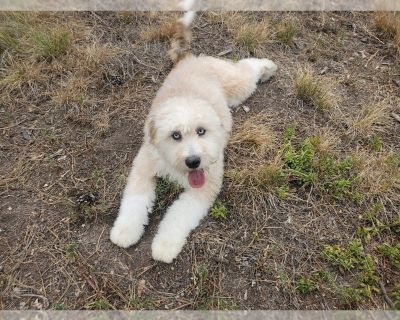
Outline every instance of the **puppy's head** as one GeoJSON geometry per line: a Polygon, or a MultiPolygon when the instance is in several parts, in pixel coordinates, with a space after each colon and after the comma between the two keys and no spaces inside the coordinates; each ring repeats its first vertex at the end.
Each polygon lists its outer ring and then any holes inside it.
{"type": "Polygon", "coordinates": [[[146,125],[146,134],[148,141],[155,146],[160,154],[169,165],[182,174],[187,176],[188,181],[191,186],[195,188],[203,187],[205,180],[204,170],[206,172],[210,165],[216,162],[221,155],[225,146],[228,133],[224,128],[220,118],[211,106],[204,101],[200,100],[180,97],[171,99],[151,113],[148,118],[146,125]]]}

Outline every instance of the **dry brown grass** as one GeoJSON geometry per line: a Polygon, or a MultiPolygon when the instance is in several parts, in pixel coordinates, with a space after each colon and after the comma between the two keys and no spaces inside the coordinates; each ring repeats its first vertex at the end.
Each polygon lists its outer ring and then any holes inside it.
{"type": "Polygon", "coordinates": [[[381,197],[384,198],[391,199],[391,201],[400,201],[400,155],[390,151],[386,151],[376,155],[373,155],[364,151],[360,151],[354,155],[357,160],[360,172],[361,181],[360,182],[364,194],[371,198],[381,197]]]}
{"type": "Polygon", "coordinates": [[[340,142],[340,138],[338,137],[337,133],[333,132],[333,130],[329,128],[320,128],[313,137],[313,141],[312,142],[316,152],[320,154],[326,154],[333,153],[337,147],[340,142]]]}
{"type": "Polygon", "coordinates": [[[323,111],[327,111],[331,109],[334,104],[334,100],[333,95],[327,82],[322,79],[322,77],[316,75],[314,71],[308,67],[306,68],[300,68],[297,72],[293,81],[293,86],[294,92],[297,98],[307,103],[309,103],[317,109],[323,111]]]}
{"type": "Polygon", "coordinates": [[[260,21],[257,21],[245,14],[241,13],[228,13],[209,13],[208,16],[214,23],[219,23],[226,28],[226,29],[232,36],[234,41],[238,46],[243,48],[251,54],[262,54],[264,51],[264,46],[270,42],[272,38],[272,30],[269,21],[265,18],[260,21]]]}
{"type": "Polygon", "coordinates": [[[17,59],[9,59],[9,66],[2,76],[0,80],[0,86],[4,86],[7,91],[12,91],[16,89],[20,89],[23,85],[32,88],[35,84],[45,82],[46,78],[45,74],[46,68],[45,64],[40,63],[21,61],[17,59]]]}
{"type": "Polygon", "coordinates": [[[400,51],[400,14],[392,12],[380,12],[375,14],[374,18],[375,26],[389,38],[393,39],[395,45],[400,51]]]}
{"type": "Polygon", "coordinates": [[[277,139],[275,133],[270,128],[268,124],[272,121],[266,114],[261,113],[251,117],[244,122],[239,131],[233,133],[228,145],[228,150],[233,154],[254,157],[264,157],[267,151],[273,149],[276,145],[277,139]]]}
{"type": "Polygon", "coordinates": [[[384,131],[389,121],[389,114],[390,106],[387,100],[380,101],[374,102],[362,108],[356,115],[354,121],[352,119],[351,128],[357,135],[365,137],[369,137],[375,133],[384,131]]]}
{"type": "Polygon", "coordinates": [[[173,37],[176,32],[177,24],[176,25],[177,19],[177,15],[170,16],[160,15],[162,16],[156,15],[154,18],[155,21],[153,21],[148,25],[142,28],[140,32],[140,38],[145,41],[165,41],[169,40],[173,37]]]}

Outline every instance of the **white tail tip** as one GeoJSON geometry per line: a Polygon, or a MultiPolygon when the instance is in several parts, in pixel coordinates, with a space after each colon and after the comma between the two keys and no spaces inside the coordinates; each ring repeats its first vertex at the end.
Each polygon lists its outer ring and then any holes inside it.
{"type": "Polygon", "coordinates": [[[179,20],[179,22],[183,24],[186,28],[190,27],[196,15],[197,14],[193,11],[187,11],[179,20]]]}
{"type": "Polygon", "coordinates": [[[195,2],[195,0],[182,0],[179,4],[179,8],[183,11],[190,11],[192,8],[195,2]]]}

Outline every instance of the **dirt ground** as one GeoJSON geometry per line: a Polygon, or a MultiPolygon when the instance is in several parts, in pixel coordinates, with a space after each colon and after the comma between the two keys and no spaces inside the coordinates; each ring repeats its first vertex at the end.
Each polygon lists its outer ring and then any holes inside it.
{"type": "Polygon", "coordinates": [[[373,13],[200,13],[193,28],[193,52],[237,60],[249,56],[268,57],[280,65],[276,77],[260,86],[244,106],[233,110],[234,128],[231,142],[226,150],[226,176],[217,207],[192,234],[179,257],[169,265],[151,260],[150,245],[161,218],[180,190],[173,184],[161,179],[158,184],[158,200],[143,239],[136,245],[126,250],[114,246],[109,240],[109,231],[117,214],[120,197],[130,165],[141,143],[143,123],[153,97],[172,66],[166,54],[173,29],[174,13],[82,13],[0,14],[0,308],[5,309],[305,309],[387,309],[400,307],[400,121],[400,61],[399,57],[400,25],[392,27],[373,13]]]}

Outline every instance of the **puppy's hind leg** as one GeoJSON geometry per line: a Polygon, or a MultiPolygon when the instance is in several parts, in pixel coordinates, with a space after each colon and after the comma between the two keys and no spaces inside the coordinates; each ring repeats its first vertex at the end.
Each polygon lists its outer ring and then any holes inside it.
{"type": "Polygon", "coordinates": [[[268,59],[246,58],[241,60],[236,63],[229,63],[225,61],[220,61],[218,64],[218,76],[224,89],[228,101],[228,105],[232,107],[237,106],[244,102],[257,88],[257,83],[266,81],[274,75],[277,69],[277,65],[275,63],[268,59]]]}
{"type": "Polygon", "coordinates": [[[110,238],[113,243],[121,247],[126,248],[138,242],[144,231],[144,227],[148,222],[148,214],[151,210],[155,199],[154,162],[145,146],[142,146],[133,163],[133,166],[129,175],[126,187],[124,191],[118,216],[110,233],[110,238]]]}
{"type": "Polygon", "coordinates": [[[239,61],[238,63],[242,65],[245,65],[250,68],[253,74],[253,81],[258,82],[264,82],[271,78],[276,72],[278,67],[277,66],[274,62],[268,59],[248,58],[239,61]]]}

